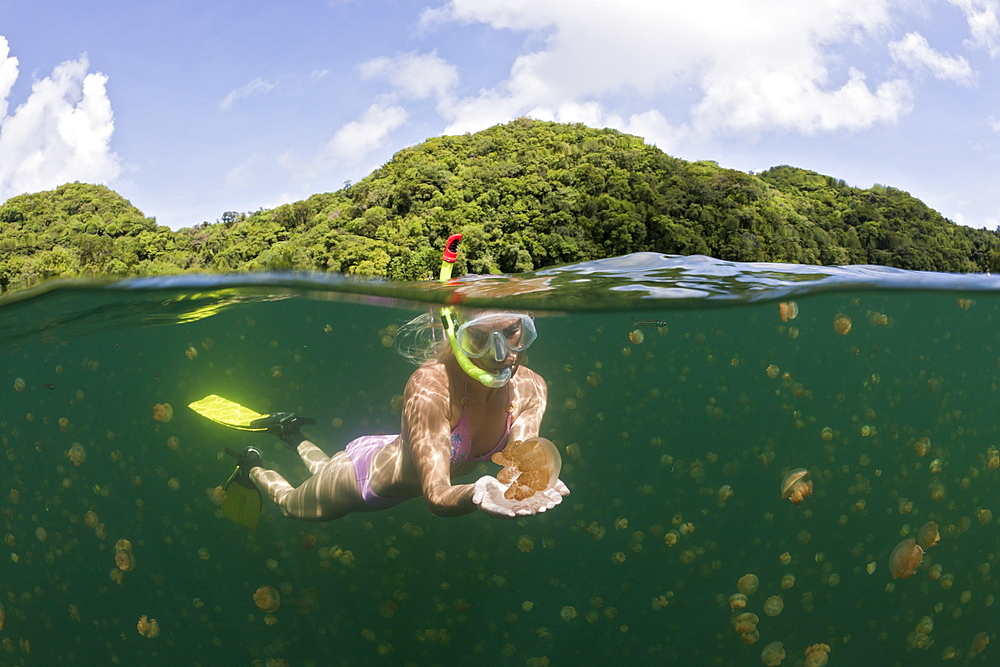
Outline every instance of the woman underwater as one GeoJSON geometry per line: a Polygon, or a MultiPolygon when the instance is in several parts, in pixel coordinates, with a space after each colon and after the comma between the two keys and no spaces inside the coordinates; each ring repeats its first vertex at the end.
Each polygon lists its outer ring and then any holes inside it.
{"type": "Polygon", "coordinates": [[[271,498],[286,516],[311,521],[328,521],[352,513],[382,509],[422,495],[434,515],[452,517],[480,510],[492,516],[511,518],[535,514],[555,507],[570,491],[560,479],[553,487],[520,501],[504,498],[505,486],[494,476],[483,476],[474,483],[454,484],[453,479],[468,474],[510,442],[537,437],[547,402],[547,385],[539,375],[521,364],[522,356],[537,336],[534,321],[527,313],[489,310],[470,312],[461,323],[451,308],[444,308],[439,318],[423,314],[404,327],[434,334],[425,336],[426,346],[409,356],[420,365],[405,386],[400,435],[360,436],[330,458],[301,434],[299,424],[308,423],[291,415],[276,415],[268,430],[283,439],[303,460],[313,476],[295,489],[278,472],[261,467],[260,451],[250,447],[240,455],[240,473],[271,498]]]}

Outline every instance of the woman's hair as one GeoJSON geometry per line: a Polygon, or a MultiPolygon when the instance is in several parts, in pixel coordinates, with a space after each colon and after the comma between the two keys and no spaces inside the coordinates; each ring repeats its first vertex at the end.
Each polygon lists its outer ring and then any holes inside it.
{"type": "Polygon", "coordinates": [[[397,351],[412,363],[419,366],[431,360],[441,358],[450,347],[441,319],[434,310],[419,315],[400,327],[395,338],[397,351]]]}

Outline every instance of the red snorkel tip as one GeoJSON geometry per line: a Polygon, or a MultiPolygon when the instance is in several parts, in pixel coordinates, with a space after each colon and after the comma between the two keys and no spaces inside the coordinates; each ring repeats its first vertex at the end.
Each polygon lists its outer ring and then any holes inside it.
{"type": "Polygon", "coordinates": [[[453,234],[447,239],[442,256],[442,261],[454,264],[456,260],[457,256],[458,245],[463,235],[461,234],[453,234]]]}

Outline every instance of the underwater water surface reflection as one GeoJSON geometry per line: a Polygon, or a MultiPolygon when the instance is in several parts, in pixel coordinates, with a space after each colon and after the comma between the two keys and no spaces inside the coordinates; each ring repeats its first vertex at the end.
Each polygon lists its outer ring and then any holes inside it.
{"type": "MultiPolygon", "coordinates": [[[[361,434],[398,432],[400,396],[412,368],[394,350],[396,328],[423,310],[408,292],[391,301],[392,285],[375,286],[365,302],[332,293],[325,283],[207,283],[193,300],[191,285],[145,283],[126,291],[78,286],[1,303],[0,430],[6,460],[0,499],[4,554],[0,558],[0,664],[228,664],[606,664],[608,659],[705,665],[990,664],[996,656],[998,531],[993,515],[1000,497],[1000,435],[997,428],[1000,300],[991,281],[935,284],[927,275],[896,272],[883,284],[866,269],[857,284],[810,285],[808,267],[794,267],[795,281],[759,267],[732,265],[699,281],[671,258],[671,282],[644,269],[641,278],[605,265],[546,272],[476,294],[518,308],[540,283],[559,300],[534,304],[538,334],[526,363],[549,383],[549,404],[541,434],[555,443],[570,496],[551,512],[510,522],[475,514],[453,519],[434,518],[421,500],[328,523],[292,522],[270,505],[254,531],[222,517],[219,491],[234,467],[224,448],[261,447],[266,462],[298,485],[308,474],[298,457],[273,437],[214,425],[183,406],[214,393],[264,413],[290,410],[318,421],[304,430],[330,455],[361,434]],[[704,300],[675,298],[695,288],[704,300]]],[[[502,468],[485,462],[465,482],[502,468]]]]}

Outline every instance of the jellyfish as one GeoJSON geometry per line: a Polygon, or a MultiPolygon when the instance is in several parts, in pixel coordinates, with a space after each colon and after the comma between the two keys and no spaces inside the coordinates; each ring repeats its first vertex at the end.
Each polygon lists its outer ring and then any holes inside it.
{"type": "Polygon", "coordinates": [[[940,534],[938,526],[935,521],[929,521],[922,525],[918,532],[917,542],[921,548],[925,550],[934,546],[940,541],[940,534]]]}
{"type": "Polygon", "coordinates": [[[889,561],[889,567],[893,577],[904,579],[914,574],[923,559],[923,550],[913,537],[902,541],[895,547],[891,554],[889,561]]]}
{"type": "Polygon", "coordinates": [[[841,335],[847,335],[851,330],[853,325],[851,319],[848,315],[840,313],[834,318],[834,328],[836,332],[841,335]]]}
{"type": "Polygon", "coordinates": [[[767,645],[763,650],[761,655],[761,659],[764,665],[768,667],[779,667],[786,656],[782,642],[774,641],[767,645]]]}
{"type": "Polygon", "coordinates": [[[759,578],[754,574],[746,574],[738,580],[737,587],[740,593],[748,596],[756,592],[759,586],[759,578]]]}
{"type": "Polygon", "coordinates": [[[64,454],[75,466],[79,466],[87,460],[87,453],[85,448],[80,442],[74,442],[64,454]]]}
{"type": "Polygon", "coordinates": [[[781,494],[782,498],[788,498],[792,503],[798,504],[813,493],[813,484],[811,480],[809,471],[803,468],[798,468],[792,470],[786,474],[781,483],[781,494]]]}
{"type": "Polygon", "coordinates": [[[145,615],[141,615],[141,616],[137,623],[137,630],[139,634],[148,638],[152,639],[157,637],[159,633],[159,627],[158,622],[154,619],[150,619],[145,615]]]}
{"type": "Polygon", "coordinates": [[[644,342],[644,335],[642,331],[636,329],[629,333],[628,337],[631,343],[638,345],[644,342]]]}
{"type": "Polygon", "coordinates": [[[774,617],[781,613],[783,609],[783,599],[778,595],[773,595],[766,600],[764,604],[764,613],[768,616],[774,617]]]}
{"type": "Polygon", "coordinates": [[[797,303],[793,301],[783,302],[779,303],[779,319],[783,322],[795,319],[799,313],[799,309],[797,303]]]}
{"type": "Polygon", "coordinates": [[[134,569],[136,562],[133,552],[129,549],[117,549],[115,557],[116,566],[123,572],[129,572],[134,569]]]}
{"type": "Polygon", "coordinates": [[[26,386],[25,379],[18,377],[14,381],[13,386],[14,390],[18,392],[23,392],[26,386]]]}
{"type": "Polygon", "coordinates": [[[4,625],[5,619],[5,610],[3,605],[1,601],[0,603],[0,630],[2,630],[4,625]]]}
{"type": "Polygon", "coordinates": [[[259,587],[253,596],[253,600],[258,608],[263,611],[269,613],[276,611],[280,606],[280,595],[276,589],[269,585],[265,585],[259,587]]]}
{"type": "Polygon", "coordinates": [[[828,661],[828,654],[830,650],[830,646],[826,644],[821,643],[809,646],[805,651],[805,663],[806,667],[824,667],[828,661]]]}
{"type": "Polygon", "coordinates": [[[172,406],[168,403],[158,404],[153,405],[153,418],[158,421],[165,423],[171,421],[173,414],[172,406]]]}
{"type": "Polygon", "coordinates": [[[734,617],[733,622],[734,630],[739,634],[746,634],[755,630],[757,625],[759,622],[759,618],[756,614],[749,612],[744,612],[734,617]]]}
{"type": "Polygon", "coordinates": [[[984,632],[980,632],[973,638],[966,656],[967,660],[971,660],[982,652],[990,642],[988,633],[984,632]]]}
{"type": "Polygon", "coordinates": [[[729,603],[731,610],[735,611],[744,609],[747,603],[747,596],[742,593],[735,593],[729,597],[729,603]]]}
{"type": "Polygon", "coordinates": [[[504,495],[507,499],[524,500],[539,492],[552,487],[556,482],[561,469],[561,457],[555,445],[544,437],[535,437],[527,440],[511,442],[500,452],[493,455],[492,461],[504,467],[496,477],[500,482],[509,486],[504,495]]]}

